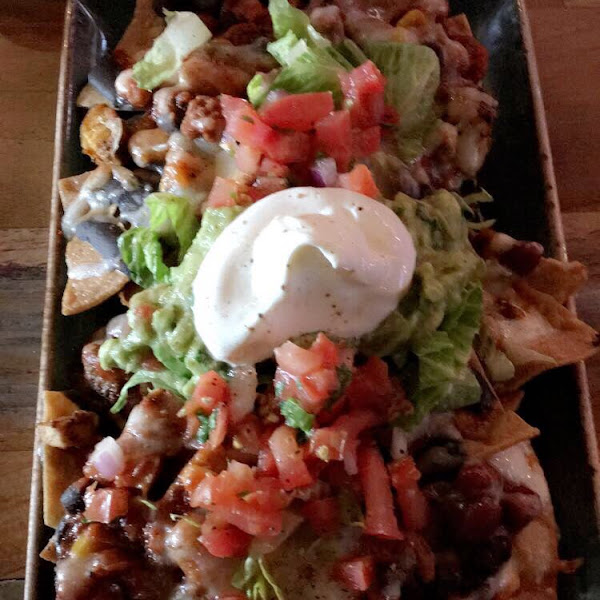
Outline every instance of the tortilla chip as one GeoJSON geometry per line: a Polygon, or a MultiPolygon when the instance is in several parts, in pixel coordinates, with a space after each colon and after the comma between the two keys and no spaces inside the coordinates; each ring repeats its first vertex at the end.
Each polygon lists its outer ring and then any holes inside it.
{"type": "Polygon", "coordinates": [[[76,200],[83,185],[87,179],[91,172],[91,171],[59,180],[58,184],[58,188],[63,210],[64,211],[76,200]]]}
{"type": "Polygon", "coordinates": [[[585,266],[578,261],[565,262],[550,258],[542,258],[538,265],[525,279],[529,286],[538,291],[549,295],[556,299],[562,305],[579,290],[584,285],[587,280],[587,270],[585,266]]]}
{"type": "Polygon", "coordinates": [[[468,457],[480,460],[485,460],[493,455],[519,443],[536,437],[540,432],[537,428],[531,427],[513,411],[500,408],[492,412],[489,416],[481,417],[479,429],[465,427],[465,421],[457,415],[455,419],[455,423],[465,438],[463,442],[463,447],[468,457]]]}
{"type": "Polygon", "coordinates": [[[114,109],[104,104],[98,104],[91,108],[84,117],[79,130],[79,136],[81,143],[81,149],[97,164],[107,163],[120,166],[121,161],[117,155],[123,135],[123,122],[114,109]]]}
{"type": "Polygon", "coordinates": [[[515,536],[513,550],[519,567],[522,583],[528,587],[533,586],[537,587],[543,584],[549,573],[555,576],[559,564],[556,544],[557,536],[556,526],[550,514],[542,515],[530,523],[515,536]]]}
{"type": "MultiPolygon", "coordinates": [[[[121,290],[130,279],[118,270],[114,270],[101,275],[82,279],[68,279],[62,300],[62,314],[67,316],[77,314],[100,304],[121,290]]],[[[77,266],[88,265],[93,266],[102,263],[102,256],[87,242],[74,238],[67,243],[66,254],[67,265],[71,269],[77,266]]]]}
{"type": "Polygon", "coordinates": [[[499,293],[493,294],[489,290],[484,292],[484,315],[481,323],[486,333],[511,361],[515,367],[515,376],[509,381],[495,384],[496,390],[500,393],[512,391],[519,388],[526,382],[546,370],[584,360],[594,354],[598,348],[598,333],[579,319],[552,296],[534,289],[523,280],[514,280],[511,287],[506,288],[499,293]]]}
{"type": "MultiPolygon", "coordinates": [[[[64,513],[60,498],[65,489],[80,477],[87,457],[87,450],[77,449],[64,450],[44,444],[43,451],[43,507],[44,523],[48,526],[56,528],[64,513]]],[[[44,395],[44,422],[67,417],[78,410],[78,406],[74,403],[62,392],[46,391],[44,395]]]]}
{"type": "Polygon", "coordinates": [[[521,390],[517,390],[512,392],[505,394],[499,399],[503,407],[507,410],[517,412],[520,406],[522,400],[524,396],[524,392],[521,390]]]}
{"type": "Polygon", "coordinates": [[[44,421],[48,421],[71,415],[74,412],[80,408],[62,392],[54,391],[46,391],[44,394],[44,421]]]}
{"type": "Polygon", "coordinates": [[[38,429],[41,438],[44,443],[50,446],[64,449],[88,447],[96,442],[96,430],[98,423],[98,416],[93,412],[82,410],[75,410],[72,414],[49,420],[39,424],[38,429]]]}

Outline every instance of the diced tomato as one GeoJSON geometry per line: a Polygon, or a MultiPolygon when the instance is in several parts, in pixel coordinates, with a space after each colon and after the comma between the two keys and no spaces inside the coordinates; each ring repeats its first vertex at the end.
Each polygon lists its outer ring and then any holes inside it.
{"type": "Polygon", "coordinates": [[[311,347],[311,352],[321,356],[323,367],[328,368],[336,367],[339,363],[339,353],[338,348],[335,343],[330,340],[324,333],[320,332],[311,347]]]}
{"type": "Polygon", "coordinates": [[[317,370],[322,367],[323,363],[322,356],[315,352],[302,348],[289,340],[282,345],[274,350],[276,360],[279,367],[288,373],[295,376],[304,376],[317,370]]]}
{"type": "Polygon", "coordinates": [[[290,396],[296,398],[306,411],[316,414],[323,408],[327,400],[339,387],[339,378],[336,368],[340,363],[341,355],[336,345],[327,338],[324,334],[320,333],[310,349],[304,349],[290,342],[285,343],[274,351],[278,365],[275,380],[276,386],[283,386],[282,396],[290,396]]]}
{"type": "Polygon", "coordinates": [[[316,138],[318,150],[335,159],[337,167],[339,172],[346,172],[349,168],[352,155],[352,132],[350,114],[347,110],[333,112],[316,123],[316,138]]]}
{"type": "Polygon", "coordinates": [[[326,427],[313,430],[310,440],[310,452],[325,462],[332,461],[339,461],[343,460],[346,443],[348,436],[348,432],[340,428],[326,427]]]}
{"type": "Polygon", "coordinates": [[[327,399],[339,386],[339,379],[335,369],[329,368],[323,368],[302,378],[302,387],[305,388],[305,395],[313,399],[320,410],[323,399],[327,399]]]}
{"type": "Polygon", "coordinates": [[[358,446],[358,436],[364,431],[382,423],[381,418],[371,411],[362,410],[350,412],[339,417],[331,426],[318,429],[311,435],[310,448],[311,453],[323,460],[344,460],[345,467],[348,474],[353,475],[359,471],[356,462],[356,453],[358,446]]]}
{"type": "Polygon", "coordinates": [[[311,161],[314,152],[311,137],[308,133],[298,132],[284,132],[274,131],[274,134],[267,139],[259,146],[269,158],[279,163],[287,164],[311,161]]]}
{"type": "Polygon", "coordinates": [[[207,200],[207,206],[215,208],[233,206],[236,204],[238,185],[234,180],[222,178],[217,176],[215,179],[207,200]]]}
{"type": "Polygon", "coordinates": [[[343,585],[349,589],[363,592],[367,591],[374,581],[375,573],[375,564],[372,556],[363,556],[344,560],[337,563],[334,569],[334,575],[343,585]]]}
{"type": "Polygon", "coordinates": [[[272,101],[267,100],[260,109],[260,115],[264,122],[271,126],[305,132],[313,129],[316,122],[334,110],[334,104],[331,92],[316,92],[314,93],[292,94],[280,97],[272,101]]]}
{"type": "Polygon", "coordinates": [[[387,415],[391,396],[395,392],[389,377],[387,363],[378,357],[372,356],[364,364],[357,367],[354,371],[352,379],[346,391],[346,396],[351,406],[355,409],[370,409],[387,415]]]}
{"type": "Polygon", "coordinates": [[[259,176],[253,184],[247,189],[247,193],[253,201],[257,201],[271,194],[284,189],[288,188],[288,183],[286,179],[278,177],[259,176]]]}
{"type": "Polygon", "coordinates": [[[341,523],[340,514],[340,508],[338,500],[332,496],[327,498],[319,499],[307,501],[302,507],[301,512],[312,528],[317,535],[325,535],[333,532],[339,529],[341,523]]]}
{"type": "Polygon", "coordinates": [[[226,121],[225,133],[228,134],[241,144],[257,149],[262,149],[277,136],[277,132],[261,121],[257,113],[251,105],[245,100],[225,95],[221,95],[221,104],[223,115],[226,121]]]}
{"type": "Polygon", "coordinates": [[[225,454],[222,448],[215,449],[205,448],[200,448],[188,462],[178,476],[178,481],[188,493],[192,493],[203,479],[209,474],[220,471],[226,467],[226,461],[225,454]]]}
{"type": "Polygon", "coordinates": [[[282,511],[288,500],[282,490],[279,481],[273,478],[264,478],[256,479],[253,471],[249,466],[231,460],[227,469],[218,475],[206,474],[191,495],[190,506],[201,507],[213,513],[216,518],[231,524],[251,535],[265,536],[278,534],[281,530],[282,522],[282,511]]]}
{"type": "Polygon", "coordinates": [[[401,511],[402,519],[405,528],[410,531],[420,531],[426,527],[428,519],[428,505],[426,497],[418,486],[418,481],[421,475],[416,466],[412,457],[406,457],[391,463],[388,467],[392,484],[396,492],[396,499],[401,511]]]}
{"type": "Polygon", "coordinates": [[[126,515],[129,507],[129,493],[127,489],[123,488],[103,488],[101,489],[96,489],[90,496],[86,497],[86,508],[84,515],[87,520],[101,523],[108,524],[118,518],[126,515]]]}
{"type": "Polygon", "coordinates": [[[213,370],[201,375],[192,394],[192,397],[184,405],[183,410],[186,415],[194,415],[199,412],[205,415],[209,415],[218,404],[227,404],[230,400],[230,391],[227,382],[217,373],[213,370]]]}
{"type": "Polygon", "coordinates": [[[288,178],[290,173],[290,168],[287,166],[276,162],[269,158],[269,157],[264,156],[261,161],[258,172],[259,176],[263,176],[279,178],[288,178]]]}
{"type": "Polygon", "coordinates": [[[283,511],[279,510],[260,510],[239,498],[225,506],[219,506],[213,507],[213,511],[217,517],[226,521],[253,536],[273,536],[279,534],[281,531],[283,520],[283,511]]]}
{"type": "Polygon", "coordinates": [[[210,512],[201,527],[201,533],[199,540],[213,556],[220,558],[235,557],[243,557],[247,555],[249,546],[252,540],[252,536],[236,527],[228,523],[220,523],[214,519],[210,512]]]}
{"type": "Polygon", "coordinates": [[[269,447],[275,459],[280,479],[285,490],[291,490],[298,487],[309,485],[313,480],[309,472],[303,459],[303,454],[297,443],[294,429],[285,425],[276,429],[271,436],[269,440],[269,447]]]}
{"type": "Polygon", "coordinates": [[[262,156],[260,150],[246,145],[241,145],[236,149],[235,156],[236,167],[245,173],[252,175],[257,173],[262,156]]]}
{"type": "Polygon", "coordinates": [[[384,93],[385,89],[386,80],[384,76],[373,62],[369,60],[350,71],[341,75],[342,90],[345,96],[353,96],[358,97],[362,94],[384,93]]]}
{"type": "Polygon", "coordinates": [[[240,421],[234,424],[232,436],[233,443],[232,444],[234,448],[244,453],[257,456],[261,448],[260,440],[261,432],[261,423],[258,417],[254,414],[249,414],[240,421]]]}
{"type": "Polygon", "coordinates": [[[357,164],[350,173],[339,174],[339,181],[340,187],[359,193],[372,198],[377,198],[380,194],[371,172],[365,164],[357,164]]]}
{"type": "Polygon", "coordinates": [[[359,476],[365,499],[366,511],[364,533],[390,539],[402,539],[403,536],[399,529],[394,510],[394,504],[390,484],[390,478],[380,453],[373,445],[362,443],[358,450],[358,466],[359,476]]]}
{"type": "Polygon", "coordinates": [[[434,580],[435,576],[435,564],[436,562],[435,555],[431,548],[423,536],[418,534],[409,532],[406,537],[409,544],[414,549],[417,561],[417,567],[420,575],[424,582],[428,583],[434,580]]]}
{"type": "Polygon", "coordinates": [[[362,129],[378,125],[382,122],[384,114],[384,100],[385,78],[372,61],[368,61],[350,71],[339,76],[346,103],[349,108],[352,125],[362,129]]]}
{"type": "Polygon", "coordinates": [[[272,452],[268,448],[264,448],[259,451],[258,457],[257,470],[262,474],[272,476],[277,476],[278,474],[277,465],[274,457],[272,452]]]}
{"type": "Polygon", "coordinates": [[[357,158],[362,158],[367,157],[379,150],[381,141],[381,126],[373,126],[366,129],[353,129],[352,133],[353,141],[353,155],[357,158]]]}

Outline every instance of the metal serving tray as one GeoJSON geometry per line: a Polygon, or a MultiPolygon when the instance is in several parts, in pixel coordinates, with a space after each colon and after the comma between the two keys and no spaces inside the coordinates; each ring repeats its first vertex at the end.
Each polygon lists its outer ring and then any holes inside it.
{"type": "MultiPolygon", "coordinates": [[[[453,13],[466,12],[476,34],[491,52],[487,86],[500,103],[492,150],[480,175],[480,182],[497,200],[492,209],[498,228],[518,238],[540,241],[549,255],[565,261],[566,251],[544,112],[527,13],[522,0],[449,0],[453,13]]],[[[542,434],[534,444],[548,480],[561,533],[561,557],[566,558],[583,557],[585,562],[575,575],[561,576],[559,585],[561,600],[600,598],[600,574],[598,453],[584,365],[578,365],[546,373],[527,386],[522,412],[525,419],[542,430],[542,434]]],[[[66,279],[64,259],[64,239],[60,232],[61,209],[57,189],[57,180],[90,169],[92,164],[80,151],[78,131],[83,112],[75,107],[76,96],[103,51],[104,40],[77,0],[69,0],[67,4],[57,114],[53,194],[39,391],[70,389],[81,371],[80,350],[89,335],[118,311],[118,301],[110,301],[98,308],[76,316],[63,317],[60,312],[60,300],[66,279]]],[[[25,600],[49,600],[54,598],[53,566],[37,556],[53,532],[42,524],[41,446],[36,439],[30,510],[25,600]]],[[[132,14],[134,1],[94,0],[100,17],[124,30],[132,14]]],[[[38,403],[38,419],[42,410],[41,394],[38,403]]]]}

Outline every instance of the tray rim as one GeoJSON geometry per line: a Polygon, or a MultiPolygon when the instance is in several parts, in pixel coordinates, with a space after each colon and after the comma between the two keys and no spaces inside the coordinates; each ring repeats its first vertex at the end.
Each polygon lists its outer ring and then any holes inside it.
{"type": "MultiPolygon", "coordinates": [[[[64,147],[66,142],[67,126],[72,108],[69,104],[70,80],[73,67],[72,40],[74,29],[76,0],[67,0],[62,41],[57,101],[51,201],[51,213],[49,225],[48,257],[44,303],[39,382],[35,414],[37,423],[43,418],[43,395],[51,376],[51,371],[54,359],[54,319],[58,305],[58,261],[62,259],[60,240],[61,205],[58,190],[58,182],[61,177],[64,147]]],[[[544,201],[551,238],[553,243],[552,255],[563,262],[568,260],[568,256],[541,85],[533,38],[526,4],[526,0],[515,0],[519,16],[519,24],[527,65],[542,171],[546,186],[544,201]]],[[[36,429],[34,435],[32,475],[27,533],[28,537],[26,553],[24,600],[39,600],[37,584],[40,559],[39,555],[40,539],[44,529],[42,510],[42,444],[36,429]]],[[[582,361],[572,367],[575,371],[579,406],[588,462],[591,469],[594,494],[594,512],[598,529],[600,529],[600,456],[592,410],[586,366],[582,361]]],[[[576,314],[576,300],[572,297],[566,306],[576,314]]]]}

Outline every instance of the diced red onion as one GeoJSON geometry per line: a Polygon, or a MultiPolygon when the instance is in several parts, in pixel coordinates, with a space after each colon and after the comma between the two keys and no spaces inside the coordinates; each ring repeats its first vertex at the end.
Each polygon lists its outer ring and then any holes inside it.
{"type": "Polygon", "coordinates": [[[256,371],[254,367],[234,367],[230,373],[231,377],[229,381],[229,387],[231,395],[231,402],[229,408],[233,423],[237,422],[253,411],[257,393],[256,390],[258,384],[256,371]]]}
{"type": "Polygon", "coordinates": [[[108,480],[112,480],[123,471],[125,464],[125,459],[122,449],[113,437],[108,436],[99,442],[95,447],[88,461],[97,471],[99,476],[103,479],[108,480]]]}
{"type": "Polygon", "coordinates": [[[337,184],[338,176],[336,164],[335,160],[332,158],[323,158],[316,160],[310,168],[310,171],[313,182],[317,187],[333,187],[337,184]]]}
{"type": "Polygon", "coordinates": [[[390,448],[392,459],[397,460],[406,457],[408,452],[408,440],[405,432],[400,428],[396,427],[393,430],[392,435],[391,450],[390,448]]]}

